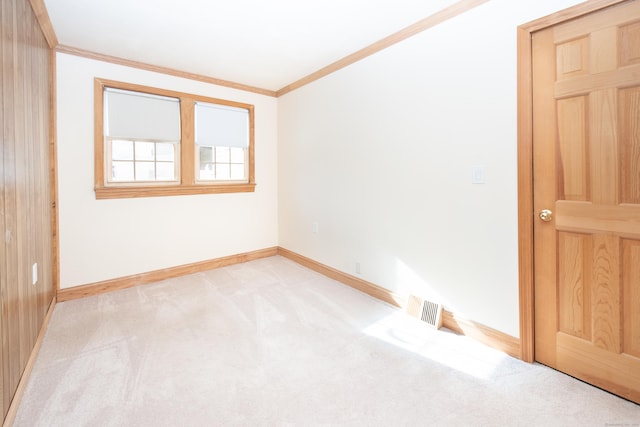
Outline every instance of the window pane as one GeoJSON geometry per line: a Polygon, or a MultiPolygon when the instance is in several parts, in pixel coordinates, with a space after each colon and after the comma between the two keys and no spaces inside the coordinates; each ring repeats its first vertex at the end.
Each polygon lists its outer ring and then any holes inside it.
{"type": "Polygon", "coordinates": [[[229,180],[230,178],[230,169],[229,164],[216,164],[216,179],[221,180],[229,180]]]}
{"type": "Polygon", "coordinates": [[[201,164],[206,163],[212,163],[213,161],[213,148],[211,147],[200,147],[199,151],[200,157],[200,162],[201,164]]]}
{"type": "Polygon", "coordinates": [[[156,165],[156,179],[163,181],[171,181],[175,180],[174,166],[174,162],[157,162],[156,165]]]}
{"type": "Polygon", "coordinates": [[[230,158],[231,163],[244,163],[245,157],[245,149],[236,147],[231,147],[230,158]]]}
{"type": "Polygon", "coordinates": [[[171,143],[156,143],[156,161],[162,161],[173,162],[174,158],[175,150],[174,152],[175,145],[171,143]]]}
{"type": "Polygon", "coordinates": [[[155,180],[155,166],[153,162],[135,162],[135,181],[151,181],[155,180]]]}
{"type": "Polygon", "coordinates": [[[215,179],[214,169],[214,165],[210,163],[208,164],[202,164],[201,162],[200,169],[200,174],[199,179],[202,180],[211,180],[215,179]]]}
{"type": "Polygon", "coordinates": [[[230,148],[228,147],[215,147],[216,155],[216,163],[229,163],[230,159],[230,148]]]}
{"type": "Polygon", "coordinates": [[[135,142],[135,160],[142,160],[153,161],[155,158],[154,152],[154,148],[155,144],[152,142],[135,142]]]}
{"type": "Polygon", "coordinates": [[[114,181],[133,181],[134,177],[134,168],[133,162],[113,161],[112,164],[112,175],[111,179],[114,181]]]}
{"type": "Polygon", "coordinates": [[[243,164],[232,164],[231,167],[231,179],[234,180],[241,180],[245,179],[245,169],[243,164]]]}
{"type": "Polygon", "coordinates": [[[133,160],[133,141],[121,140],[114,140],[111,142],[112,146],[112,160],[133,160]]]}

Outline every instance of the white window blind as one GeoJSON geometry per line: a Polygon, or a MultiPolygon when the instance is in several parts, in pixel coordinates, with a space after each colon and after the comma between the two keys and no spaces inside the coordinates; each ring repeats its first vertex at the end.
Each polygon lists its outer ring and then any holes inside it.
{"type": "Polygon", "coordinates": [[[105,93],[105,135],[112,138],[133,139],[139,139],[176,142],[180,142],[180,104],[177,98],[166,97],[137,92],[106,88],[105,93]]]}
{"type": "Polygon", "coordinates": [[[249,146],[249,111],[246,109],[214,104],[196,102],[195,107],[195,143],[200,146],[211,146],[234,147],[245,148],[249,146]]]}

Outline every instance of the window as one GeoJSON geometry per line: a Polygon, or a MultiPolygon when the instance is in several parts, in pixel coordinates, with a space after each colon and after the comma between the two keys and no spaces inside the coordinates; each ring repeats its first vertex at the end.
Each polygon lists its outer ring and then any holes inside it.
{"type": "Polygon", "coordinates": [[[104,146],[106,154],[105,159],[105,184],[130,183],[179,183],[178,173],[179,146],[181,137],[180,126],[180,102],[179,98],[162,97],[141,92],[120,90],[107,87],[103,89],[104,97],[104,146]]]}
{"type": "Polygon", "coordinates": [[[250,192],[255,189],[254,164],[253,105],[246,104],[95,78],[95,184],[96,198],[114,198],[213,193],[250,192]]]}
{"type": "Polygon", "coordinates": [[[198,162],[197,175],[197,181],[201,182],[208,181],[243,181],[247,179],[246,172],[247,155],[249,144],[249,110],[218,104],[195,102],[195,132],[196,154],[198,162]]]}

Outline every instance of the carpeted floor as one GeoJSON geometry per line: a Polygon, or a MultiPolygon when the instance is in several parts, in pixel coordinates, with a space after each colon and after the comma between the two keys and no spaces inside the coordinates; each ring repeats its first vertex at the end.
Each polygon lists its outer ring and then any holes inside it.
{"type": "Polygon", "coordinates": [[[15,426],[438,426],[640,426],[640,406],[624,400],[545,367],[521,362],[453,333],[435,330],[387,305],[281,257],[274,257],[57,305],[16,418],[15,426]]]}

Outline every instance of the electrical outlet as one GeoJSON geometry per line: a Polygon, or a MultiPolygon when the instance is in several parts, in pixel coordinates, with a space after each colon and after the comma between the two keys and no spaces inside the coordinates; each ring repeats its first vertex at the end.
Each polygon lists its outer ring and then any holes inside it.
{"type": "Polygon", "coordinates": [[[317,234],[319,229],[319,227],[318,222],[313,222],[312,225],[312,233],[317,234]]]}
{"type": "Polygon", "coordinates": [[[38,279],[38,264],[36,263],[35,262],[32,266],[32,284],[34,285],[37,283],[38,279]]]}
{"type": "Polygon", "coordinates": [[[361,274],[361,267],[360,262],[356,262],[355,265],[355,271],[357,274],[361,274]]]}

